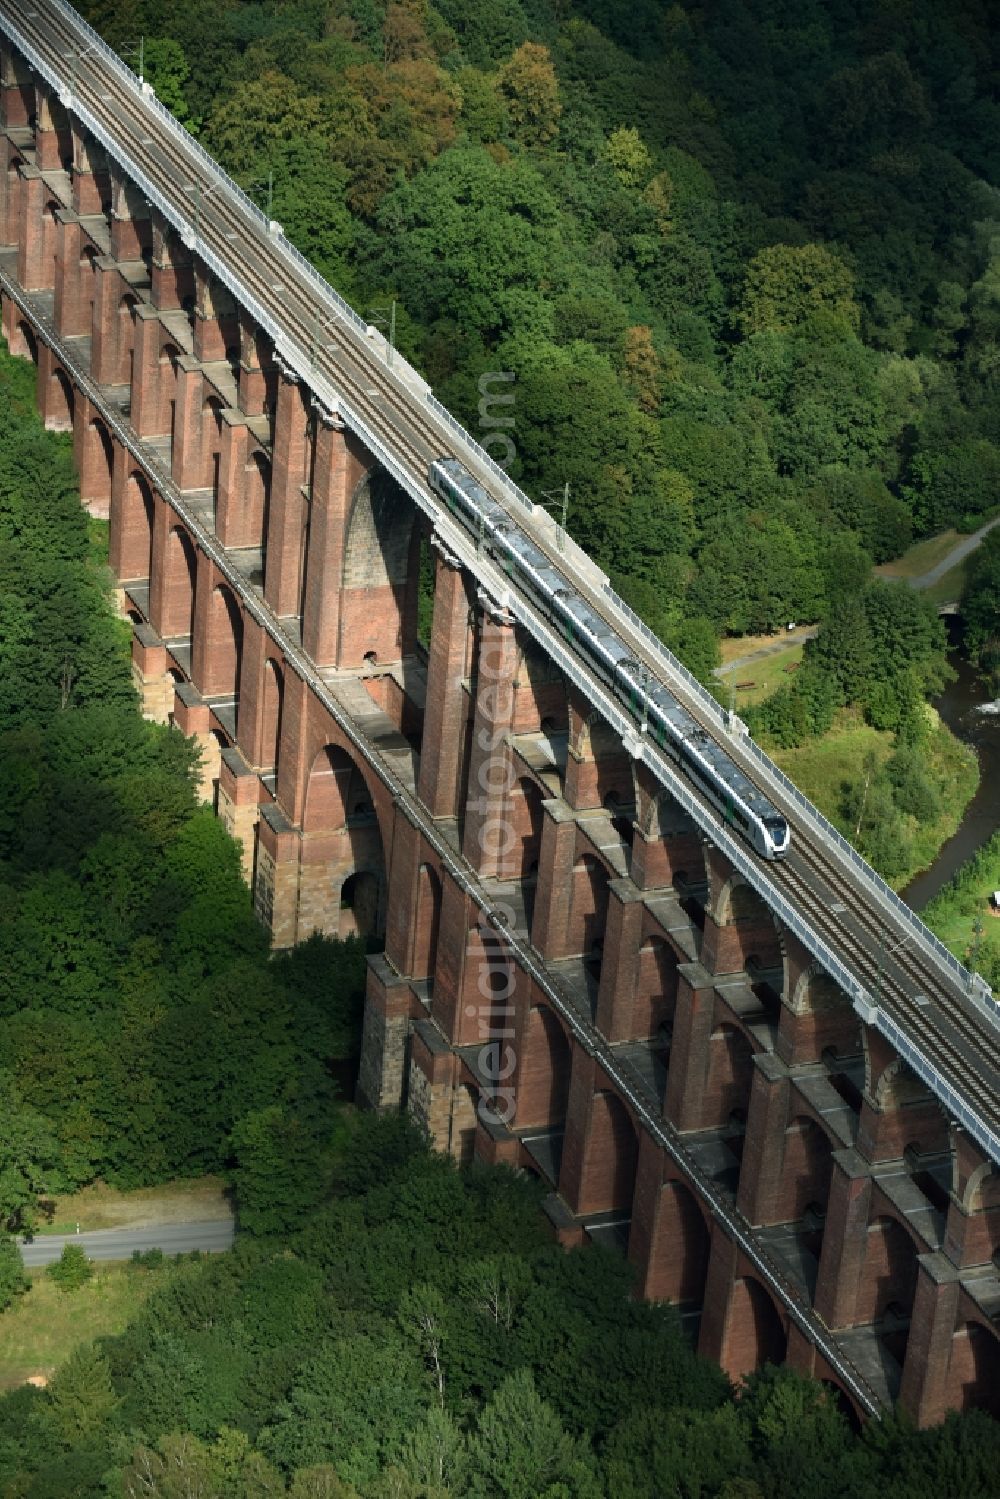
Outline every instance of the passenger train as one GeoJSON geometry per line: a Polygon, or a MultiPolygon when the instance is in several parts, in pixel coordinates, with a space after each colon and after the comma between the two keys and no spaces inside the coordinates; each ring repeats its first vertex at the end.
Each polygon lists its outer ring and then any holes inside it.
{"type": "Polygon", "coordinates": [[[459,461],[447,457],[431,463],[427,477],[431,488],[468,530],[487,544],[498,562],[583,657],[647,733],[680,767],[732,827],[765,859],[782,859],[791,844],[788,822],[667,688],[649,677],[614,630],[569,584],[569,580],[515,523],[459,461]]]}

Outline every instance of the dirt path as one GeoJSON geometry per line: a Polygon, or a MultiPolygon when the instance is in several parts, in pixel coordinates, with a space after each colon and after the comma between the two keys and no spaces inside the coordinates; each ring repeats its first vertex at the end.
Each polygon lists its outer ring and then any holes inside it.
{"type": "Polygon", "coordinates": [[[768,644],[736,658],[717,668],[714,674],[718,677],[723,677],[741,669],[747,665],[768,657],[779,654],[790,647],[804,642],[815,637],[818,632],[818,626],[810,626],[786,632],[768,644]]]}
{"type": "Polygon", "coordinates": [[[944,558],[923,574],[908,579],[909,586],[919,591],[923,591],[938,582],[945,574],[958,565],[979,546],[983,539],[996,525],[1000,524],[1000,515],[989,521],[972,534],[960,540],[944,558]]]}

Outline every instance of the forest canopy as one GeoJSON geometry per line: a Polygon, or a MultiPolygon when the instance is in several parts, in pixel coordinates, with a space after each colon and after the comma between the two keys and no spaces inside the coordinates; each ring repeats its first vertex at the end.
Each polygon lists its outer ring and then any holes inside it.
{"type": "Polygon", "coordinates": [[[920,537],[953,525],[968,529],[996,506],[1000,459],[1000,108],[995,99],[998,39],[988,4],[851,0],[710,0],[700,5],[641,0],[624,8],[604,0],[318,0],[312,4],[131,0],[82,6],[111,42],[127,49],[144,33],[146,72],[161,96],[259,201],[273,181],[273,210],[293,239],[362,310],[399,300],[399,340],[443,398],[476,430],[479,375],[502,368],[516,372],[514,475],[536,496],[571,484],[570,527],[662,635],[706,674],[705,635],[775,630],[790,619],[821,621],[880,564],[920,537]]]}

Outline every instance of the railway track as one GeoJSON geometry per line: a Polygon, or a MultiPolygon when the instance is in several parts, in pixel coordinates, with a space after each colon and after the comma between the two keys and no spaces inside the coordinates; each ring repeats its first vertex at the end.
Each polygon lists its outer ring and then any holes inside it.
{"type": "Polygon", "coordinates": [[[389,370],[348,314],[331,299],[317,311],[317,288],[305,272],[261,227],[240,200],[222,190],[195,145],[151,124],[148,103],[89,40],[87,32],[56,4],[26,0],[0,0],[0,15],[8,14],[57,77],[70,77],[72,88],[113,138],[126,134],[130,151],[142,154],[143,170],[169,202],[184,194],[195,207],[195,237],[224,262],[239,254],[239,279],[249,293],[279,321],[290,343],[308,351],[310,368],[388,443],[411,488],[431,513],[436,505],[425,481],[430,460],[448,455],[465,464],[597,614],[608,620],[654,680],[662,682],[786,816],[792,829],[792,855],[782,863],[765,866],[767,878],[807,915],[872,1000],[892,1011],[919,1048],[973,1104],[996,1138],[1000,1139],[1000,1034],[966,997],[932,949],[925,949],[889,905],[868,908],[868,894],[839,850],[823,842],[798,805],[747,750],[739,734],[728,734],[683,679],[665,675],[664,661],[585,571],[570,567],[548,528],[531,516],[465,442],[421,400],[404,373],[389,370]],[[75,24],[77,41],[67,48],[67,37],[75,24]],[[885,962],[872,954],[885,946],[885,962]]]}

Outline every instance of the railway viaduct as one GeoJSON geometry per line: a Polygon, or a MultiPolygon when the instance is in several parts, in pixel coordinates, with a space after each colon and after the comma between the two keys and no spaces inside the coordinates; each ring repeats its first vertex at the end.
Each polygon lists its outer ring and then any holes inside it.
{"type": "Polygon", "coordinates": [[[111,564],[133,633],[133,673],[145,714],[194,736],[203,749],[203,791],[240,844],[256,910],[280,947],[316,932],[383,936],[384,951],[370,960],[360,1090],[373,1108],[409,1108],[440,1150],[528,1169],[548,1184],[547,1212],[560,1241],[616,1243],[633,1264],[637,1294],[675,1302],[699,1347],[737,1378],[769,1359],[815,1373],[859,1419],[897,1399],[925,1424],[955,1406],[1000,1410],[997,1028],[990,995],[943,952],[614,599],[597,570],[519,496],[402,362],[334,296],[61,0],[0,1],[0,303],[9,348],[37,365],[37,400],[47,427],[72,433],[83,504],[109,522],[111,564]],[[426,489],[427,457],[456,452],[523,521],[717,736],[724,734],[792,821],[795,859],[765,867],[653,753],[649,744],[426,489]],[[420,575],[434,578],[432,618],[421,614],[420,575]]]}

